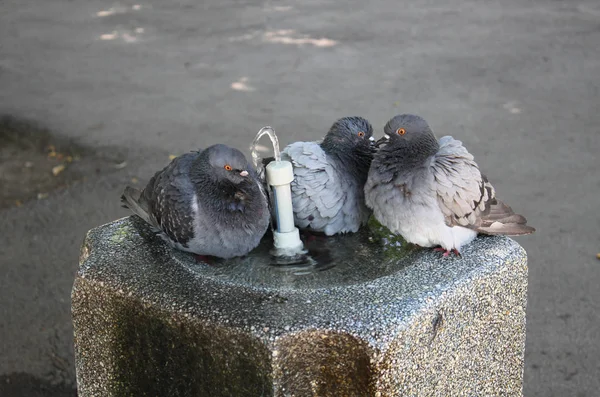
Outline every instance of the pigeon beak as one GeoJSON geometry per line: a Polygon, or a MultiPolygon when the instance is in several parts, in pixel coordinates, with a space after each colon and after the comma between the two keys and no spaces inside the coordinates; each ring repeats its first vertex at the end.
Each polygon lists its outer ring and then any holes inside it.
{"type": "Polygon", "coordinates": [[[372,135],[370,138],[369,136],[369,141],[370,145],[374,145],[375,143],[375,139],[372,135]]]}
{"type": "Polygon", "coordinates": [[[240,174],[242,177],[246,177],[248,175],[248,171],[244,170],[240,172],[240,174]]]}
{"type": "Polygon", "coordinates": [[[379,147],[383,144],[388,142],[390,138],[389,135],[385,134],[383,137],[376,141],[378,142],[375,143],[375,147],[379,147]]]}

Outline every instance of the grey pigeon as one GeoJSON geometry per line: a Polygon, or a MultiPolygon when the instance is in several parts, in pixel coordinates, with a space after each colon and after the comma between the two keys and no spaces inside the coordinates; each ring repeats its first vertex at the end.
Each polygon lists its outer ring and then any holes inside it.
{"type": "Polygon", "coordinates": [[[385,136],[377,142],[377,147],[386,142],[377,152],[372,163],[365,188],[366,203],[374,212],[375,218],[382,224],[411,243],[424,247],[442,246],[438,250],[443,251],[445,256],[452,252],[459,256],[459,250],[474,239],[478,233],[493,235],[522,235],[534,233],[535,229],[527,225],[524,217],[513,212],[511,208],[496,198],[494,188],[480,171],[472,156],[459,141],[449,136],[442,137],[438,142],[426,121],[419,116],[404,114],[392,118],[384,128],[385,136]]]}
{"type": "Polygon", "coordinates": [[[333,124],[321,143],[315,142],[296,142],[289,145],[282,151],[282,160],[292,161],[295,178],[291,185],[293,207],[295,223],[300,229],[322,232],[329,236],[340,233],[355,232],[367,221],[371,213],[364,203],[364,186],[374,150],[374,142],[372,126],[366,119],[359,117],[346,117],[338,120],[333,124]]]}
{"type": "Polygon", "coordinates": [[[199,255],[226,258],[245,255],[257,246],[268,228],[270,216],[265,193],[254,170],[240,151],[225,145],[218,144],[201,151],[188,153],[176,158],[166,167],[152,177],[143,191],[127,186],[121,198],[122,203],[149,224],[169,243],[176,248],[199,255]]]}

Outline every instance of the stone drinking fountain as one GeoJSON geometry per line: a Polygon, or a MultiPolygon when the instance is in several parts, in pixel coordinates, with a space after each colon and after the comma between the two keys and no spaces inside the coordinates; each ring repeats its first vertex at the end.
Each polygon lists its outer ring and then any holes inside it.
{"type": "Polygon", "coordinates": [[[210,266],[196,261],[192,255],[169,248],[140,218],[130,216],[91,230],[84,241],[72,294],[78,396],[205,396],[209,397],[310,396],[522,396],[527,278],[527,253],[514,241],[505,237],[480,237],[462,250],[462,258],[444,258],[431,250],[412,248],[373,221],[356,234],[301,241],[292,220],[289,184],[293,178],[291,164],[280,161],[277,139],[272,129],[265,127],[256,139],[267,133],[274,143],[276,160],[267,166],[267,177],[277,209],[277,228],[265,236],[259,247],[245,257],[217,261],[210,266]]]}

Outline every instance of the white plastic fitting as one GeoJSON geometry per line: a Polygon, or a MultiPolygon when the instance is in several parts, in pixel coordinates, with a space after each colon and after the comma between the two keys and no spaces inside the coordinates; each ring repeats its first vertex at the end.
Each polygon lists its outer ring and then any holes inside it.
{"type": "Polygon", "coordinates": [[[300,239],[299,230],[295,227],[294,222],[293,210],[290,185],[294,178],[292,164],[288,161],[272,161],[267,165],[266,170],[267,181],[269,185],[273,187],[277,228],[274,232],[274,245],[276,249],[294,255],[303,249],[303,245],[300,239]]]}

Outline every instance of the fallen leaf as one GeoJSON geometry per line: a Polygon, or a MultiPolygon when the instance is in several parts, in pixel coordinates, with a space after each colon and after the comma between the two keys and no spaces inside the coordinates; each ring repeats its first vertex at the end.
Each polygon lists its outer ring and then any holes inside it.
{"type": "Polygon", "coordinates": [[[20,207],[22,206],[22,202],[19,200],[15,200],[15,205],[16,207],[20,207]]]}
{"type": "Polygon", "coordinates": [[[176,158],[178,156],[174,155],[170,154],[172,155],[169,155],[169,160],[172,160],[176,158]]]}
{"type": "Polygon", "coordinates": [[[131,182],[135,184],[139,183],[138,182],[138,179],[134,177],[132,179],[131,177],[131,182]]]}
{"type": "Polygon", "coordinates": [[[56,157],[57,154],[54,145],[50,145],[47,147],[48,153],[49,151],[48,156],[49,158],[53,158],[56,157]]]}
{"type": "Polygon", "coordinates": [[[600,253],[599,253],[596,255],[597,259],[600,259],[600,253]]]}
{"type": "Polygon", "coordinates": [[[71,163],[73,161],[73,157],[71,156],[67,156],[66,159],[67,162],[71,163]]]}
{"type": "Polygon", "coordinates": [[[65,170],[65,166],[64,164],[60,164],[52,168],[52,172],[54,176],[58,176],[59,174],[65,170]]]}

